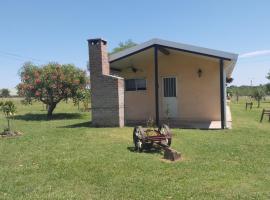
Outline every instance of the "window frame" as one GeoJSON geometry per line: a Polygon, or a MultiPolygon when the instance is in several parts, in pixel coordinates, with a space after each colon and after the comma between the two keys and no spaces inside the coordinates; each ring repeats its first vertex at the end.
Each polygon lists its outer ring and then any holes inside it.
{"type": "Polygon", "coordinates": [[[125,91],[128,92],[135,92],[133,91],[139,92],[137,91],[141,92],[140,91],[142,92],[147,91],[147,79],[145,78],[128,78],[130,79],[125,79],[125,91]],[[126,85],[126,81],[130,81],[128,80],[134,80],[135,82],[135,90],[127,90],[126,85]],[[144,80],[145,82],[145,89],[138,89],[137,83],[136,80],[144,80]]]}

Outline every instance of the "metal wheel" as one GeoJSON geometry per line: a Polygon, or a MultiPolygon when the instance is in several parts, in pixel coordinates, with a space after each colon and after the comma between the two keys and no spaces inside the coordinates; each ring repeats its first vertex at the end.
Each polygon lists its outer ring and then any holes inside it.
{"type": "Polygon", "coordinates": [[[140,126],[138,126],[134,128],[133,135],[133,140],[135,148],[135,152],[136,151],[142,152],[144,148],[144,134],[145,136],[143,128],[140,126]]]}
{"type": "Polygon", "coordinates": [[[168,125],[164,124],[162,124],[159,128],[160,133],[166,136],[166,141],[168,146],[170,146],[172,141],[171,132],[171,131],[168,125]]]}
{"type": "Polygon", "coordinates": [[[144,149],[148,150],[152,150],[151,149],[153,146],[153,142],[147,142],[149,143],[144,143],[144,146],[143,144],[144,149]]]}
{"type": "Polygon", "coordinates": [[[170,138],[168,138],[168,146],[171,146],[172,139],[170,138]]]}

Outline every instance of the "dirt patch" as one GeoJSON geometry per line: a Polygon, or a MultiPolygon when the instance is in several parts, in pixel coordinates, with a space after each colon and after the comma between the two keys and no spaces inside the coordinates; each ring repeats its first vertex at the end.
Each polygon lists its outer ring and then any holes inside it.
{"type": "Polygon", "coordinates": [[[15,137],[20,136],[23,134],[21,132],[17,131],[5,131],[0,133],[0,137],[15,137]]]}
{"type": "Polygon", "coordinates": [[[181,157],[180,159],[173,161],[162,158],[160,158],[160,162],[161,161],[165,163],[177,163],[182,161],[185,160],[181,157]]]}

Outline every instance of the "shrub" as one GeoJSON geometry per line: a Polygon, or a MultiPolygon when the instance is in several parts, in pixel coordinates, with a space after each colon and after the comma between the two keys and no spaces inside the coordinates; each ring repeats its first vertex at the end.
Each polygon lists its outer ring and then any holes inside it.
{"type": "Polygon", "coordinates": [[[13,116],[14,115],[16,111],[16,107],[14,103],[11,101],[7,101],[3,102],[0,102],[0,108],[3,113],[4,114],[6,118],[8,123],[8,127],[7,130],[10,131],[10,120],[11,116],[13,116]]]}

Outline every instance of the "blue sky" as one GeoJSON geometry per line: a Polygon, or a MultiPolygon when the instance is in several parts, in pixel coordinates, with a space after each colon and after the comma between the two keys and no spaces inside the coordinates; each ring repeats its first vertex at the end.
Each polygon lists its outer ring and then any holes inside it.
{"type": "Polygon", "coordinates": [[[119,42],[131,39],[138,43],[154,38],[159,38],[232,52],[239,53],[240,57],[233,75],[235,85],[250,84],[251,78],[254,84],[267,83],[266,74],[270,69],[270,1],[228,0],[221,1],[209,0],[200,1],[190,0],[138,0],[134,1],[128,0],[110,1],[100,0],[96,1],[70,0],[48,0],[44,1],[30,0],[19,1],[11,0],[2,0],[0,5],[0,87],[12,88],[19,83],[18,71],[24,62],[30,60],[37,64],[43,64],[50,61],[56,61],[60,63],[72,63],[81,68],[86,68],[86,63],[88,59],[87,38],[103,37],[108,41],[109,49],[116,47],[119,42]]]}

